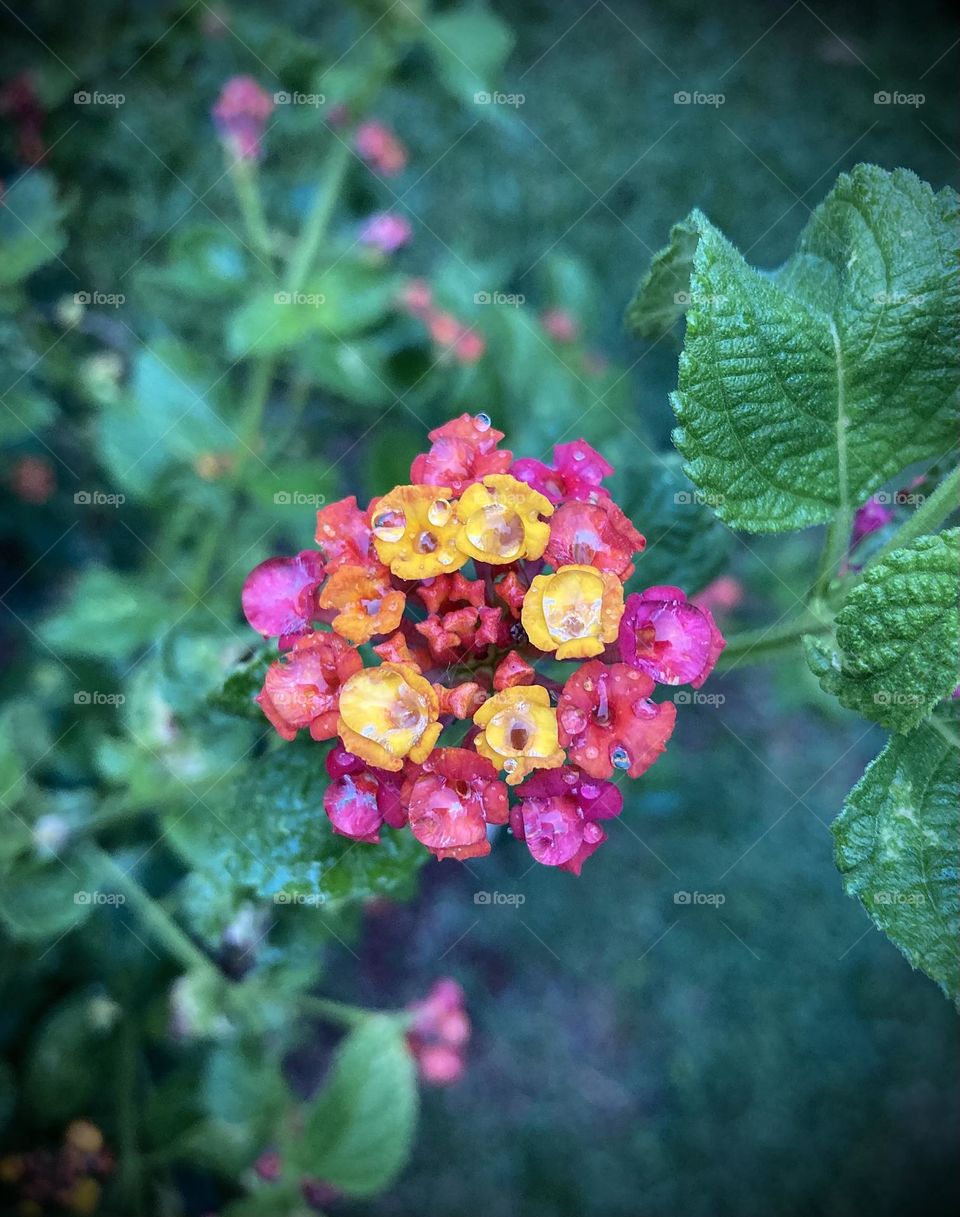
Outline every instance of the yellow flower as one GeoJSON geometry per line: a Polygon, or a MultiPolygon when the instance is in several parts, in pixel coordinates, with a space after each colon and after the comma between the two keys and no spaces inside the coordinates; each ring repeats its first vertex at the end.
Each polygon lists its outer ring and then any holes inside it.
{"type": "Polygon", "coordinates": [[[531,487],[508,474],[491,474],[466,488],[456,506],[456,513],[463,526],[458,534],[456,544],[465,555],[489,564],[505,564],[521,559],[537,559],[543,554],[550,537],[549,525],[538,517],[553,515],[554,508],[547,498],[531,487]]]}
{"type": "Polygon", "coordinates": [[[554,573],[535,576],[523,600],[521,621],[530,640],[540,651],[556,651],[557,659],[589,658],[601,654],[605,645],[617,639],[619,623],[624,610],[623,586],[615,575],[587,565],[565,565],[554,573]]]}
{"type": "Polygon", "coordinates": [[[432,750],[441,731],[438,696],[430,683],[413,668],[403,664],[384,663],[379,666],[358,671],[347,680],[340,691],[338,733],[346,749],[376,767],[398,772],[402,768],[404,757],[421,763],[432,750]]]}
{"type": "Polygon", "coordinates": [[[319,599],[319,607],[326,609],[337,609],[337,614],[331,622],[334,631],[354,644],[361,644],[375,636],[387,634],[397,629],[403,614],[406,598],[404,592],[390,587],[389,574],[384,566],[377,569],[350,565],[338,568],[329,578],[319,599]]]}
{"type": "Polygon", "coordinates": [[[456,538],[459,529],[449,488],[415,485],[396,486],[371,508],[371,524],[376,552],[382,562],[388,565],[393,573],[403,579],[421,579],[455,571],[465,564],[467,556],[457,548],[456,538]]]}
{"type": "Polygon", "coordinates": [[[482,731],[475,739],[476,752],[507,773],[506,782],[514,786],[534,769],[551,769],[563,764],[565,756],[559,745],[556,709],[551,706],[548,691],[540,685],[509,687],[490,697],[474,715],[473,721],[482,731]]]}

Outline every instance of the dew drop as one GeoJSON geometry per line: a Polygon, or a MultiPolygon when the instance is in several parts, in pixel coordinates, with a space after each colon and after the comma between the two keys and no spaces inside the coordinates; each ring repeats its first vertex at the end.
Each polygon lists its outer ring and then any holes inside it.
{"type": "Polygon", "coordinates": [[[520,553],[524,539],[524,526],[518,514],[504,506],[494,503],[482,508],[471,515],[465,527],[466,537],[476,548],[486,554],[494,555],[504,560],[513,559],[520,553]]]}
{"type": "Polygon", "coordinates": [[[374,516],[372,523],[372,530],[375,537],[384,542],[391,543],[398,541],[403,537],[406,529],[406,517],[402,511],[395,509],[387,509],[374,516]]]}
{"type": "Polygon", "coordinates": [[[480,413],[475,416],[475,424],[477,429],[481,431],[487,431],[491,427],[492,421],[489,415],[485,413],[480,413]]]}
{"type": "Polygon", "coordinates": [[[454,556],[445,552],[439,555],[439,561],[442,566],[449,566],[455,561],[454,556]]]}
{"type": "Polygon", "coordinates": [[[503,768],[505,772],[510,773],[514,772],[517,768],[518,762],[516,758],[507,758],[503,763],[503,768]]]}
{"type": "Polygon", "coordinates": [[[576,450],[573,454],[573,459],[576,461],[583,461],[585,458],[585,454],[580,450],[576,450]]]}
{"type": "Polygon", "coordinates": [[[436,526],[442,526],[448,523],[452,514],[452,505],[446,499],[438,498],[430,506],[427,513],[428,522],[436,526]]]}
{"type": "Polygon", "coordinates": [[[626,749],[619,745],[611,750],[610,759],[614,767],[621,770],[625,770],[630,767],[631,761],[629,754],[626,749]]]}
{"type": "Polygon", "coordinates": [[[591,760],[596,759],[599,755],[599,749],[595,746],[591,745],[585,749],[585,756],[591,760]]]}
{"type": "Polygon", "coordinates": [[[415,543],[415,548],[419,554],[429,554],[434,552],[438,547],[438,542],[436,536],[428,530],[424,530],[418,536],[415,543]]]}
{"type": "Polygon", "coordinates": [[[566,732],[573,736],[577,735],[584,731],[587,725],[587,717],[581,710],[574,708],[565,708],[559,716],[561,725],[566,732]]]}

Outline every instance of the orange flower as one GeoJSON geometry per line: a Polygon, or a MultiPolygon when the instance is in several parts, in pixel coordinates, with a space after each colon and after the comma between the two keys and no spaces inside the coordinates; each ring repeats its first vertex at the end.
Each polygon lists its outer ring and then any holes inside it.
{"type": "Polygon", "coordinates": [[[588,658],[601,654],[605,645],[616,640],[620,620],[624,610],[623,586],[617,576],[586,565],[565,565],[552,574],[539,575],[534,578],[524,599],[521,620],[531,643],[543,652],[555,651],[558,659],[588,658]]]}
{"type": "Polygon", "coordinates": [[[543,686],[533,685],[506,688],[490,697],[474,715],[473,721],[482,730],[475,740],[476,752],[507,773],[506,782],[514,786],[534,769],[551,769],[563,764],[565,757],[558,741],[557,711],[550,704],[549,694],[543,686]]]}
{"type": "Polygon", "coordinates": [[[389,566],[393,573],[403,579],[421,579],[455,571],[465,564],[468,557],[457,548],[458,522],[456,518],[449,488],[414,485],[396,487],[371,507],[371,521],[376,551],[381,561],[389,566]]]}
{"type": "Polygon", "coordinates": [[[488,474],[481,482],[468,486],[456,506],[457,517],[462,525],[455,542],[463,554],[483,562],[502,565],[526,558],[535,559],[542,555],[549,540],[550,528],[539,516],[552,516],[554,509],[547,498],[531,487],[508,474],[488,474]]]}
{"type": "Polygon", "coordinates": [[[355,644],[366,642],[375,635],[387,634],[396,629],[402,618],[406,598],[403,591],[391,588],[387,568],[374,569],[357,566],[344,566],[335,571],[328,580],[319,598],[320,608],[339,610],[331,622],[333,630],[355,644]]]}
{"type": "Polygon", "coordinates": [[[413,668],[403,664],[383,663],[378,667],[362,669],[349,678],[340,690],[338,732],[345,749],[376,767],[393,771],[401,771],[405,757],[421,763],[433,748],[441,731],[438,697],[432,685],[413,668]]]}

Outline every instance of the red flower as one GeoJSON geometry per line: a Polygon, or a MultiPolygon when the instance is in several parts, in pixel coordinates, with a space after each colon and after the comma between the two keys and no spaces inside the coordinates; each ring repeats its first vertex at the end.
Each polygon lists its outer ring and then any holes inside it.
{"type": "Polygon", "coordinates": [[[566,565],[590,565],[626,580],[634,571],[633,556],[645,548],[646,540],[619,507],[609,498],[602,498],[594,503],[575,501],[566,502],[559,507],[550,521],[550,539],[544,555],[546,561],[556,568],[566,565]]]}
{"type": "Polygon", "coordinates": [[[611,782],[595,781],[573,768],[565,767],[536,773],[518,788],[521,804],[511,811],[510,821],[513,834],[526,843],[535,861],[579,875],[584,861],[606,840],[606,834],[596,821],[618,816],[622,809],[622,795],[611,782]]]}
{"type": "Polygon", "coordinates": [[[411,467],[411,481],[419,484],[451,487],[454,495],[459,496],[464,488],[490,474],[508,472],[513,454],[507,450],[498,450],[497,445],[505,435],[492,427],[488,416],[484,414],[472,416],[466,413],[429,433],[432,444],[430,451],[415,458],[411,467]]]}
{"type": "Polygon", "coordinates": [[[514,477],[531,485],[555,504],[571,499],[581,501],[595,502],[600,498],[608,497],[608,492],[600,486],[603,478],[612,474],[615,470],[586,440],[579,440],[554,446],[554,466],[548,466],[541,461],[529,458],[523,458],[515,462],[510,471],[514,477]]]}
{"type": "Polygon", "coordinates": [[[658,682],[671,685],[688,683],[698,689],[711,673],[725,645],[725,641],[709,610],[689,602],[681,589],[670,586],[656,586],[628,597],[620,626],[619,645],[622,660],[631,667],[645,672],[658,682]]]}
{"type": "Polygon", "coordinates": [[[650,767],[664,749],[675,724],[676,708],[672,702],[654,703],[648,699],[655,686],[650,677],[623,663],[608,665],[597,659],[585,664],[569,678],[559,698],[558,721],[560,744],[567,749],[569,758],[593,778],[610,777],[615,769],[623,770],[632,778],[638,777],[650,767]]]}
{"type": "Polygon", "coordinates": [[[503,621],[503,611],[498,607],[483,606],[479,608],[465,606],[440,614],[431,614],[425,621],[417,623],[414,628],[427,639],[433,656],[437,663],[447,666],[457,664],[470,655],[484,653],[490,645],[501,646],[506,645],[507,637],[503,621]]]}
{"type": "Polygon", "coordinates": [[[468,580],[459,571],[453,574],[442,574],[421,582],[416,589],[416,593],[431,614],[435,614],[453,603],[466,603],[478,608],[485,603],[485,586],[483,580],[468,580]]]}
{"type": "Polygon", "coordinates": [[[271,558],[255,567],[246,578],[242,591],[242,608],[249,624],[265,637],[279,637],[280,649],[287,649],[298,636],[307,632],[317,615],[317,591],[324,578],[325,569],[321,555],[314,551],[303,551],[292,558],[271,558]]]}
{"type": "Polygon", "coordinates": [[[332,573],[344,565],[381,566],[373,546],[373,536],[368,513],[360,510],[354,495],[325,506],[317,512],[316,541],[325,555],[327,570],[332,573]]]}
{"type": "Polygon", "coordinates": [[[424,762],[421,773],[404,788],[411,832],[440,859],[451,857],[459,860],[487,855],[491,849],[486,834],[486,824],[505,824],[508,818],[507,789],[491,763],[471,750],[463,748],[445,748],[434,751],[424,762]]]}
{"type": "Polygon", "coordinates": [[[535,672],[533,667],[515,651],[510,651],[496,667],[493,678],[493,688],[497,691],[520,685],[529,685],[534,683],[535,672]]]}
{"type": "Polygon", "coordinates": [[[288,740],[294,739],[299,729],[309,727],[311,736],[319,741],[337,735],[339,689],[346,680],[363,666],[361,657],[350,645],[337,635],[325,632],[316,632],[297,639],[288,654],[269,666],[262,691],[255,700],[281,736],[288,740]]]}
{"type": "Polygon", "coordinates": [[[425,999],[411,1004],[408,1009],[414,1014],[406,1040],[425,1082],[435,1085],[449,1085],[459,1080],[465,1071],[465,1050],[471,1034],[470,1022],[466,1012],[463,991],[459,984],[451,978],[444,978],[436,982],[425,999]]]}

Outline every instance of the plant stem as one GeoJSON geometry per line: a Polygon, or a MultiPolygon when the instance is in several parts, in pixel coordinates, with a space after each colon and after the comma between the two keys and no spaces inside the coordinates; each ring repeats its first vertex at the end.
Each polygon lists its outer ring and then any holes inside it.
{"type": "Polygon", "coordinates": [[[119,892],[124,895],[145,926],[159,943],[187,970],[203,970],[221,976],[214,964],[193,942],[153,897],[107,853],[92,843],[88,843],[81,847],[81,852],[89,864],[103,873],[119,892]]]}
{"type": "Polygon", "coordinates": [[[371,1012],[331,999],[310,995],[301,998],[301,1007],[305,1013],[311,1014],[339,1025],[351,1027],[359,1025],[368,1017],[371,1012]]]}
{"type": "Polygon", "coordinates": [[[826,541],[821,560],[817,583],[818,589],[823,593],[839,572],[848,554],[852,531],[854,512],[852,508],[842,508],[828,527],[826,541]]]}
{"type": "Polygon", "coordinates": [[[789,647],[804,634],[821,633],[830,628],[833,620],[820,609],[811,606],[798,616],[773,626],[744,631],[729,638],[717,666],[720,671],[737,666],[751,655],[751,662],[760,662],[769,658],[771,654],[789,647]]]}
{"type": "Polygon", "coordinates": [[[352,153],[348,143],[338,138],[328,155],[321,183],[289,260],[286,278],[287,290],[291,293],[300,292],[312,268],[320,245],[332,215],[352,153]]]}
{"type": "Polygon", "coordinates": [[[137,1131],[137,1077],[138,1049],[136,1029],[128,1017],[121,1026],[118,1050],[118,1062],[116,1082],[118,1134],[119,1138],[118,1179],[119,1189],[125,1203],[137,1217],[142,1213],[141,1170],[141,1158],[139,1153],[137,1131]]]}
{"type": "Polygon", "coordinates": [[[248,159],[240,159],[231,166],[229,172],[248,234],[255,249],[269,260],[272,258],[272,243],[263,208],[256,163],[248,159]]]}
{"type": "Polygon", "coordinates": [[[869,559],[864,569],[868,568],[894,550],[904,547],[923,534],[934,531],[950,514],[960,508],[960,464],[938,484],[938,486],[899,528],[890,541],[869,559]]]}

